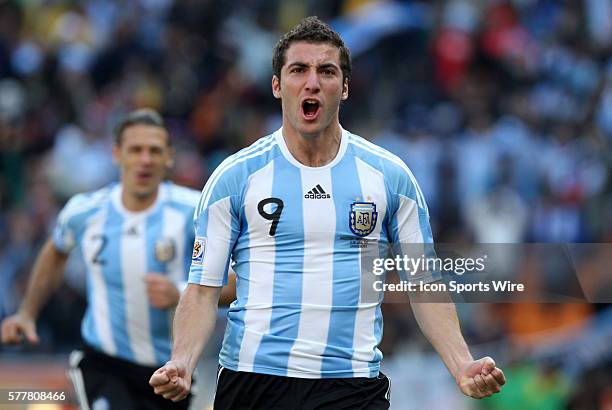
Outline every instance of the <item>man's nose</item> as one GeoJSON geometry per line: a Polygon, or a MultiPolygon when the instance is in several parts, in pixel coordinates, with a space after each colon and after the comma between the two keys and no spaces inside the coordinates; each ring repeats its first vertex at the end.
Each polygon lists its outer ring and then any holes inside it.
{"type": "Polygon", "coordinates": [[[147,164],[151,163],[153,158],[152,154],[148,151],[147,150],[143,150],[141,153],[140,157],[140,161],[143,163],[147,164]]]}
{"type": "Polygon", "coordinates": [[[313,69],[314,70],[309,70],[308,75],[306,79],[306,90],[313,93],[316,93],[320,91],[320,87],[319,78],[317,71],[313,69]]]}

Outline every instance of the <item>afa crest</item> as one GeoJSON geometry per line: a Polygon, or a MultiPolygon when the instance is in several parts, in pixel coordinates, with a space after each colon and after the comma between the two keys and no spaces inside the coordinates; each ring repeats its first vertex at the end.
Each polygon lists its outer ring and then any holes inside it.
{"type": "Polygon", "coordinates": [[[155,242],[154,249],[155,256],[158,261],[164,263],[171,261],[175,256],[176,251],[175,250],[175,245],[173,239],[163,238],[155,242]]]}
{"type": "Polygon", "coordinates": [[[350,228],[353,233],[359,236],[364,237],[374,231],[376,225],[378,214],[376,210],[376,204],[372,202],[355,202],[351,204],[350,219],[350,228]]]}

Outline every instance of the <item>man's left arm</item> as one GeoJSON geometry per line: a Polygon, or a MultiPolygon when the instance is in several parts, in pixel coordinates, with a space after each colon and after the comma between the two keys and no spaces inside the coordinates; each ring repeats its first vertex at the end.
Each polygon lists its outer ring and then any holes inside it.
{"type": "Polygon", "coordinates": [[[427,296],[422,293],[417,292],[411,295],[411,305],[418,324],[422,331],[441,357],[445,365],[456,381],[460,389],[465,395],[478,399],[490,396],[501,391],[501,387],[505,384],[505,377],[503,371],[497,367],[493,359],[489,357],[474,360],[462,335],[454,303],[449,299],[449,303],[438,303],[428,302],[424,300],[427,296]]]}
{"type": "MultiPolygon", "coordinates": [[[[447,294],[442,303],[434,303],[425,299],[429,296],[418,292],[410,292],[413,311],[420,328],[439,354],[448,369],[455,379],[461,391],[468,396],[475,398],[483,398],[500,391],[501,387],[505,382],[504,374],[490,357],[474,360],[461,333],[454,303],[447,294]]],[[[394,252],[413,258],[436,256],[433,247],[433,237],[429,220],[429,213],[424,196],[415,178],[406,165],[397,158],[395,164],[399,166],[388,173],[390,189],[394,194],[390,207],[391,216],[388,220],[389,241],[394,245],[394,252]]],[[[412,281],[419,280],[430,282],[440,279],[436,273],[424,271],[411,278],[412,281]]]]}

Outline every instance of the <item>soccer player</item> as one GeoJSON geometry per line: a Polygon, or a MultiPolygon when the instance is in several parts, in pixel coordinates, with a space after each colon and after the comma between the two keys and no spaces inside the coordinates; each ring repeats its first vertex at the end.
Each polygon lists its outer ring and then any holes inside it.
{"type": "Polygon", "coordinates": [[[163,181],[166,173],[173,163],[173,152],[169,133],[160,115],[153,110],[143,109],[132,112],[117,126],[113,155],[121,171],[121,181],[94,192],[76,195],[63,208],[52,236],[44,245],[36,261],[25,297],[17,313],[2,322],[2,343],[19,343],[24,339],[37,344],[36,319],[41,308],[61,282],[68,254],[76,247],[80,247],[87,267],[87,308],[82,324],[83,350],[72,353],[70,374],[82,408],[119,410],[142,409],[187,409],[189,403],[173,403],[154,394],[147,382],[155,369],[169,359],[171,348],[171,318],[188,272],[194,238],[193,215],[200,192],[163,181]]]}
{"type": "MultiPolygon", "coordinates": [[[[379,300],[371,301],[362,299],[368,279],[361,263],[361,249],[364,238],[380,245],[433,242],[425,200],[411,172],[399,158],[339,126],[339,106],[348,96],[351,65],[348,51],[339,35],[315,17],[308,17],[281,38],[274,50],[272,92],[282,105],[282,128],[225,160],[212,175],[202,193],[195,217],[196,236],[188,287],[176,311],[172,360],[155,372],[150,381],[156,393],[177,402],[189,393],[193,368],[214,324],[217,302],[231,257],[237,276],[237,299],[230,308],[221,355],[214,409],[388,409],[390,382],[379,370],[382,353],[378,350],[383,326],[379,300]]],[[[414,303],[413,309],[420,326],[465,394],[478,399],[499,391],[505,377],[490,357],[474,360],[460,332],[454,304],[414,303]]]]}

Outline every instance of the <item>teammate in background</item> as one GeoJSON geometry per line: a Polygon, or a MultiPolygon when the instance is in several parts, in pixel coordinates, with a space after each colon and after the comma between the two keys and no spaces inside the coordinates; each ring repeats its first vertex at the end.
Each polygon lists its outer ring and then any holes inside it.
{"type": "MultiPolygon", "coordinates": [[[[274,51],[272,89],[274,96],[282,101],[283,128],[228,158],[213,174],[205,186],[196,213],[196,239],[188,286],[175,316],[172,360],[155,372],[150,381],[156,393],[174,401],[182,400],[190,390],[192,373],[213,326],[218,299],[231,256],[237,276],[237,301],[229,308],[227,328],[220,357],[215,409],[389,409],[390,382],[379,370],[382,355],[378,348],[383,333],[380,300],[368,301],[363,297],[369,273],[361,264],[362,239],[374,241],[375,246],[404,243],[429,244],[433,242],[425,200],[411,172],[398,157],[341,128],[338,118],[340,102],[348,98],[351,65],[348,51],[339,35],[315,17],[309,17],[281,38],[274,51]]],[[[498,392],[506,380],[491,358],[473,359],[461,333],[453,303],[423,303],[413,300],[413,310],[421,329],[435,347],[463,393],[478,399],[498,392]]],[[[433,275],[421,279],[435,281],[433,275]]]]}
{"type": "Polygon", "coordinates": [[[61,283],[68,254],[79,245],[87,267],[87,309],[81,326],[84,349],[72,353],[70,374],[82,408],[101,408],[113,410],[148,409],[187,409],[190,402],[173,403],[153,394],[147,382],[153,371],[170,358],[172,315],[186,281],[194,238],[193,229],[193,216],[200,192],[162,181],[173,162],[173,152],[169,133],[160,115],[153,110],[143,109],[132,112],[116,129],[113,157],[121,170],[121,182],[97,191],[73,196],[61,211],[53,235],[44,245],[35,263],[26,294],[18,312],[2,321],[2,343],[20,343],[24,338],[31,343],[37,343],[36,318],[49,297],[61,283]]]}

